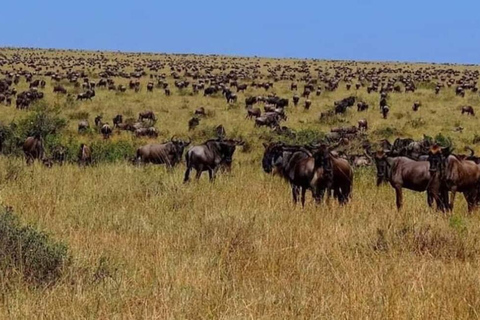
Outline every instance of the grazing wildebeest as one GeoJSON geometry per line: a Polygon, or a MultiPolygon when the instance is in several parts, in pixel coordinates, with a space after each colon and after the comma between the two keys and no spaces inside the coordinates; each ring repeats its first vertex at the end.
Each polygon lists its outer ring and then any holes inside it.
{"type": "Polygon", "coordinates": [[[475,114],[474,110],[472,106],[464,106],[461,111],[462,115],[465,113],[468,115],[475,116],[475,114]]]}
{"type": "Polygon", "coordinates": [[[246,108],[247,108],[255,104],[258,100],[256,96],[251,96],[253,97],[249,97],[245,98],[245,100],[246,108]]]}
{"type": "Polygon", "coordinates": [[[154,121],[156,121],[156,117],[152,110],[147,110],[139,113],[138,121],[140,122],[146,119],[154,121]]]}
{"type": "Polygon", "coordinates": [[[171,92],[169,88],[165,88],[164,91],[166,96],[170,96],[171,94],[171,92]]]}
{"type": "Polygon", "coordinates": [[[419,107],[421,106],[421,102],[417,101],[415,101],[412,107],[413,112],[414,111],[418,111],[419,107]]]}
{"type": "Polygon", "coordinates": [[[359,112],[368,110],[369,106],[367,103],[363,102],[359,102],[357,105],[357,111],[359,112]]]}
{"type": "Polygon", "coordinates": [[[259,117],[255,118],[255,126],[257,127],[264,126],[271,127],[275,127],[279,125],[281,118],[282,120],[281,115],[276,112],[269,112],[259,117]]]}
{"type": "Polygon", "coordinates": [[[34,135],[36,136],[31,136],[26,139],[23,145],[23,149],[25,156],[27,165],[31,164],[35,159],[43,160],[44,156],[44,151],[43,138],[38,134],[34,135]]]}
{"type": "Polygon", "coordinates": [[[81,93],[77,95],[77,100],[91,100],[94,96],[95,98],[95,90],[91,89],[90,89],[85,92],[81,93]]]}
{"type": "Polygon", "coordinates": [[[90,165],[92,161],[92,155],[90,147],[82,143],[80,146],[79,152],[78,155],[78,164],[82,166],[90,165]]]}
{"type": "Polygon", "coordinates": [[[431,208],[434,199],[437,204],[437,209],[444,211],[448,208],[448,196],[446,188],[443,185],[440,176],[433,174],[430,169],[430,165],[428,161],[416,161],[403,156],[397,157],[390,157],[388,153],[383,150],[379,150],[374,156],[377,172],[377,186],[383,183],[390,182],[391,186],[395,189],[396,195],[396,206],[399,211],[403,204],[403,196],[402,189],[404,188],[419,192],[427,191],[427,203],[431,208]]]}
{"type": "Polygon", "coordinates": [[[78,124],[78,132],[81,133],[82,133],[88,130],[89,128],[89,124],[87,120],[81,120],[78,124]]]}
{"type": "Polygon", "coordinates": [[[154,138],[158,137],[158,133],[156,129],[153,127],[149,127],[147,128],[139,128],[134,131],[135,136],[137,137],[141,137],[145,136],[147,137],[154,138]]]}
{"type": "Polygon", "coordinates": [[[54,93],[58,93],[67,94],[67,91],[63,86],[59,85],[55,85],[57,86],[54,86],[53,91],[54,93]]]}
{"type": "Polygon", "coordinates": [[[241,85],[237,85],[237,92],[243,91],[241,92],[243,92],[247,89],[248,85],[246,84],[239,84],[241,85]]]}
{"type": "Polygon", "coordinates": [[[187,167],[184,178],[184,182],[188,182],[190,173],[192,169],[196,169],[196,179],[199,179],[203,171],[208,171],[209,175],[210,181],[214,180],[216,172],[220,166],[225,166],[229,169],[231,167],[232,159],[234,153],[237,145],[243,145],[243,142],[238,140],[233,140],[211,139],[200,145],[190,148],[186,154],[186,165],[187,167]]]}
{"type": "Polygon", "coordinates": [[[189,131],[193,130],[199,125],[200,121],[200,119],[196,117],[192,117],[188,122],[188,129],[189,131]]]}
{"type": "Polygon", "coordinates": [[[204,107],[200,107],[196,109],[194,113],[194,115],[201,116],[206,116],[206,112],[204,107]]]}
{"type": "Polygon", "coordinates": [[[467,156],[460,156],[451,154],[449,147],[445,148],[441,148],[437,145],[434,145],[430,148],[428,160],[430,164],[430,171],[434,172],[438,172],[442,180],[451,192],[450,209],[453,210],[456,192],[460,192],[463,193],[468,205],[468,211],[471,212],[477,205],[479,198],[480,174],[480,166],[475,163],[475,161],[467,160],[467,156]]]}
{"type": "Polygon", "coordinates": [[[305,103],[304,108],[305,110],[309,110],[311,106],[312,102],[312,101],[308,99],[304,101],[306,102],[305,103]]]}
{"type": "Polygon", "coordinates": [[[250,119],[259,117],[261,116],[261,112],[260,108],[256,108],[250,107],[247,109],[247,113],[246,118],[250,119]]]}
{"type": "Polygon", "coordinates": [[[52,151],[52,160],[57,163],[61,165],[65,162],[66,158],[66,153],[67,149],[63,146],[61,145],[57,145],[52,151]]]}
{"type": "Polygon", "coordinates": [[[123,115],[119,114],[117,114],[113,119],[112,121],[113,123],[114,128],[119,127],[117,126],[120,126],[118,125],[123,123],[123,115]]]}
{"type": "Polygon", "coordinates": [[[147,85],[147,92],[153,92],[154,87],[154,83],[153,82],[149,82],[147,85]]]}
{"type": "Polygon", "coordinates": [[[165,164],[169,167],[173,167],[180,162],[183,155],[184,149],[186,146],[190,145],[191,141],[185,141],[176,139],[175,140],[173,136],[170,141],[160,144],[158,143],[145,145],[137,149],[136,156],[136,164],[142,163],[165,164]]]}
{"type": "Polygon", "coordinates": [[[358,120],[358,127],[359,131],[367,131],[368,129],[368,123],[366,119],[362,119],[358,120]]]}
{"type": "Polygon", "coordinates": [[[104,139],[109,139],[112,133],[112,129],[107,122],[106,124],[105,122],[101,128],[100,132],[102,133],[104,139]]]}

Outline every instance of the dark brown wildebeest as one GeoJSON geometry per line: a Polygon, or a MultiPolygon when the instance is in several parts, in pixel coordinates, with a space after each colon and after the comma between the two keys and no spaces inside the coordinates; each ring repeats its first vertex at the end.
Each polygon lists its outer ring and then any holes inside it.
{"type": "Polygon", "coordinates": [[[150,127],[148,128],[139,128],[134,131],[135,136],[138,137],[142,137],[144,136],[152,138],[156,138],[158,137],[158,133],[156,129],[154,127],[150,127]]]}
{"type": "Polygon", "coordinates": [[[368,110],[369,106],[367,103],[363,102],[359,102],[357,105],[357,111],[359,112],[368,110]]]}
{"type": "Polygon", "coordinates": [[[420,106],[421,106],[421,102],[417,101],[415,101],[412,107],[413,112],[414,111],[418,111],[420,106]]]}
{"type": "Polygon", "coordinates": [[[112,129],[107,122],[106,124],[105,122],[101,128],[100,132],[102,133],[104,139],[109,139],[112,133],[112,129]]]}
{"type": "Polygon", "coordinates": [[[358,120],[358,130],[361,131],[367,131],[368,129],[368,123],[366,119],[362,119],[358,120]]]}
{"type": "Polygon", "coordinates": [[[153,92],[154,87],[154,83],[153,82],[149,82],[147,85],[147,92],[153,92]]]}
{"type": "Polygon", "coordinates": [[[249,107],[247,110],[246,120],[247,118],[249,119],[256,118],[261,116],[261,112],[260,108],[257,108],[249,107]]]}
{"type": "Polygon", "coordinates": [[[52,151],[52,160],[57,163],[61,165],[63,165],[66,160],[66,154],[67,150],[64,146],[60,145],[57,145],[52,151]]]}
{"type": "Polygon", "coordinates": [[[192,117],[188,122],[188,129],[189,131],[193,130],[199,125],[200,121],[200,119],[196,117],[192,117]]]}
{"type": "Polygon", "coordinates": [[[186,154],[186,165],[187,167],[184,178],[184,183],[188,182],[191,170],[196,169],[196,178],[198,181],[203,171],[208,171],[209,175],[210,181],[214,180],[216,172],[220,166],[224,166],[229,170],[231,167],[233,155],[238,145],[243,145],[243,142],[238,140],[233,140],[211,139],[200,145],[190,148],[186,154]]]}
{"type": "Polygon", "coordinates": [[[169,88],[165,88],[164,91],[166,96],[170,96],[171,94],[171,92],[169,88]]]}
{"type": "Polygon", "coordinates": [[[428,161],[430,164],[430,172],[438,172],[442,181],[451,192],[450,204],[449,208],[453,210],[456,192],[460,192],[464,194],[468,207],[468,211],[470,212],[476,208],[479,198],[480,174],[480,167],[473,160],[467,160],[467,156],[450,155],[450,148],[441,148],[434,144],[429,151],[428,161]]]}
{"type": "Polygon", "coordinates": [[[100,115],[99,115],[95,117],[94,121],[95,125],[97,128],[101,128],[102,124],[103,126],[102,119],[103,117],[100,115]]]}
{"type": "Polygon", "coordinates": [[[90,89],[86,91],[77,95],[77,100],[92,100],[93,97],[95,97],[95,90],[91,89],[90,89]]]}
{"type": "Polygon", "coordinates": [[[316,96],[320,96],[321,94],[321,90],[319,87],[316,91],[316,96]]]}
{"type": "Polygon", "coordinates": [[[377,186],[383,183],[390,182],[391,186],[395,189],[396,195],[396,206],[399,211],[403,204],[403,196],[402,189],[404,188],[419,192],[427,191],[427,202],[430,208],[433,204],[434,199],[437,204],[437,209],[444,211],[448,208],[448,191],[443,185],[440,176],[432,173],[430,169],[430,165],[428,161],[416,161],[403,156],[399,157],[391,157],[384,150],[380,150],[374,156],[377,172],[377,186]]]}
{"type": "Polygon", "coordinates": [[[119,114],[118,114],[112,119],[114,128],[119,127],[117,126],[120,126],[118,125],[123,123],[123,115],[119,114]]]}
{"type": "Polygon", "coordinates": [[[390,108],[386,105],[382,107],[381,106],[381,111],[383,119],[387,119],[390,108]]]}
{"type": "Polygon", "coordinates": [[[152,110],[147,110],[139,113],[138,121],[140,122],[146,119],[154,121],[156,121],[156,117],[152,110]]]}
{"type": "Polygon", "coordinates": [[[201,116],[206,116],[206,112],[204,107],[200,107],[196,109],[194,113],[194,115],[201,116]]]}
{"type": "Polygon", "coordinates": [[[59,85],[55,85],[57,86],[54,86],[53,91],[54,93],[58,93],[67,94],[67,91],[63,86],[59,85]]]}
{"type": "Polygon", "coordinates": [[[81,167],[82,166],[90,165],[92,161],[92,155],[90,147],[82,143],[80,146],[79,152],[78,155],[78,163],[81,167]]]}
{"type": "Polygon", "coordinates": [[[174,139],[172,136],[171,141],[160,144],[149,144],[141,147],[137,149],[136,156],[136,163],[138,164],[142,163],[165,164],[169,167],[173,167],[180,162],[183,155],[184,149],[187,146],[192,142],[190,141],[186,142],[186,141],[174,139]]]}
{"type": "Polygon", "coordinates": [[[291,91],[299,90],[298,89],[298,84],[296,82],[292,82],[290,87],[291,91]]]}
{"type": "Polygon", "coordinates": [[[308,100],[305,100],[304,110],[305,108],[305,110],[309,110],[311,106],[312,102],[310,99],[306,99],[308,100]]]}
{"type": "Polygon", "coordinates": [[[294,106],[297,106],[299,102],[300,98],[297,94],[295,94],[292,99],[293,101],[294,106]]]}
{"type": "Polygon", "coordinates": [[[126,92],[127,88],[125,85],[118,85],[117,90],[121,92],[126,92]]]}
{"type": "Polygon", "coordinates": [[[237,92],[241,92],[239,91],[244,92],[248,87],[248,85],[246,84],[239,84],[241,85],[237,85],[237,92]]]}
{"type": "Polygon", "coordinates": [[[475,116],[475,114],[474,110],[472,106],[466,106],[462,107],[461,111],[462,115],[465,113],[468,115],[475,116]]]}
{"type": "Polygon", "coordinates": [[[81,120],[80,122],[79,120],[78,127],[78,132],[81,133],[85,132],[86,131],[90,128],[88,121],[89,120],[81,120]]]}
{"type": "Polygon", "coordinates": [[[44,150],[43,139],[40,135],[36,134],[38,135],[28,137],[25,141],[23,145],[23,149],[25,156],[27,165],[31,164],[35,159],[43,160],[44,156],[44,150]]]}
{"type": "Polygon", "coordinates": [[[312,148],[314,161],[317,172],[317,179],[313,182],[315,186],[316,199],[321,199],[325,190],[327,193],[327,200],[331,195],[332,190],[334,198],[337,199],[340,204],[345,204],[349,201],[353,184],[353,171],[348,161],[333,154],[332,151],[336,146],[319,145],[312,148]],[[319,169],[322,174],[319,174],[319,169]]]}
{"type": "Polygon", "coordinates": [[[276,112],[269,112],[259,117],[255,118],[255,125],[256,127],[265,126],[273,128],[279,125],[280,121],[283,118],[276,112]]]}

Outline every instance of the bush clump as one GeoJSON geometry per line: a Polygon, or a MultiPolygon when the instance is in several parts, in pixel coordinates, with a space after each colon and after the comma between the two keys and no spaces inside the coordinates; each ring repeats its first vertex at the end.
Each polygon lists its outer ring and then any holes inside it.
{"type": "Polygon", "coordinates": [[[0,269],[5,275],[14,271],[23,274],[24,279],[33,284],[50,284],[59,279],[66,265],[70,262],[71,258],[65,245],[54,241],[46,234],[37,230],[30,226],[22,226],[18,218],[10,208],[1,208],[0,217],[0,269]]]}

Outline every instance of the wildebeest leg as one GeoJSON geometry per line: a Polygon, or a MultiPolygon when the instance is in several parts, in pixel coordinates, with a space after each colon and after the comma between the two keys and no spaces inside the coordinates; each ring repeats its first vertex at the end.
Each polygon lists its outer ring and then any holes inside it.
{"type": "Polygon", "coordinates": [[[427,191],[427,203],[429,207],[432,207],[433,203],[434,196],[431,192],[427,191]]]}
{"type": "Polygon", "coordinates": [[[402,189],[400,186],[395,186],[396,196],[396,201],[397,209],[399,210],[401,209],[403,200],[402,189]]]}
{"type": "Polygon", "coordinates": [[[476,205],[477,192],[476,190],[472,190],[464,193],[464,196],[467,202],[468,208],[468,212],[470,213],[475,209],[476,205]]]}
{"type": "Polygon", "coordinates": [[[196,180],[199,180],[203,171],[202,169],[204,168],[197,168],[196,171],[197,169],[196,174],[196,180]]]}
{"type": "Polygon", "coordinates": [[[450,205],[449,203],[450,210],[454,211],[453,210],[455,199],[456,194],[457,190],[457,187],[455,186],[454,185],[451,189],[451,194],[450,205]]]}
{"type": "Polygon", "coordinates": [[[184,183],[188,182],[189,180],[189,176],[191,171],[191,167],[188,166],[185,173],[184,178],[184,183]]]}
{"type": "Polygon", "coordinates": [[[213,182],[214,178],[214,170],[211,168],[209,168],[208,171],[210,181],[213,182]]]}
{"type": "Polygon", "coordinates": [[[306,191],[307,189],[304,187],[302,187],[301,190],[301,198],[302,206],[304,209],[305,205],[305,201],[306,191]]]}
{"type": "Polygon", "coordinates": [[[298,202],[298,188],[294,185],[292,185],[292,192],[293,200],[295,204],[298,202]]]}

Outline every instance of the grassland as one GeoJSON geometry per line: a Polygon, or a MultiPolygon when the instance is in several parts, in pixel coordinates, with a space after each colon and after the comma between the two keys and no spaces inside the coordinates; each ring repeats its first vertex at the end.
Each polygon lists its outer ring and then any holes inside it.
{"type": "MultiPolygon", "coordinates": [[[[182,185],[183,163],[170,172],[163,166],[134,167],[126,161],[99,164],[83,169],[71,163],[49,169],[37,164],[27,167],[22,158],[0,157],[0,199],[4,205],[11,206],[24,222],[35,226],[68,245],[73,260],[59,281],[50,287],[32,287],[14,275],[0,275],[0,318],[25,319],[98,318],[139,319],[258,318],[273,319],[296,318],[401,318],[450,319],[477,318],[480,307],[480,220],[477,212],[468,216],[463,199],[458,198],[453,215],[443,215],[427,208],[425,195],[405,191],[405,207],[398,213],[395,207],[393,190],[389,186],[375,187],[373,168],[360,169],[355,172],[353,200],[343,208],[334,203],[316,206],[310,198],[305,209],[292,205],[288,186],[280,178],[267,175],[261,170],[262,142],[270,133],[265,129],[254,129],[252,121],[245,120],[244,95],[263,94],[263,90],[250,88],[238,97],[240,102],[229,107],[222,98],[206,98],[175,90],[171,77],[172,96],[167,97],[159,90],[147,94],[145,87],[148,80],[143,78],[141,92],[115,93],[100,89],[92,102],[67,104],[65,98],[53,96],[50,79],[45,89],[47,104],[61,106],[61,116],[67,119],[80,112],[89,112],[90,123],[99,112],[108,120],[118,113],[134,116],[144,109],[152,109],[158,116],[159,142],[175,134],[184,137],[191,136],[195,143],[202,143],[204,129],[223,123],[229,136],[244,138],[252,148],[236,152],[231,175],[220,175],[212,185],[205,178],[187,185],[182,185]],[[187,133],[187,121],[199,105],[211,112],[194,132],[187,133]]],[[[384,121],[377,110],[378,94],[368,95],[365,90],[347,92],[343,83],[339,90],[312,97],[311,110],[289,107],[287,126],[297,130],[329,131],[330,125],[317,122],[319,113],[331,107],[333,102],[353,93],[372,106],[365,114],[349,110],[340,125],[355,124],[359,118],[368,118],[372,140],[383,138],[382,130],[390,126],[398,135],[415,138],[441,133],[452,138],[459,150],[479,133],[477,117],[460,116],[460,105],[479,106],[480,96],[468,92],[465,98],[456,97],[452,88],[445,88],[437,97],[430,88],[420,86],[416,93],[390,94],[391,116],[384,121]],[[418,99],[423,103],[415,114],[410,106],[418,99]],[[452,131],[459,125],[465,128],[463,133],[452,131]]],[[[63,135],[88,143],[102,140],[98,134],[77,135],[77,120],[71,120],[63,135]]],[[[24,117],[28,112],[0,106],[0,118],[5,123],[24,117]]],[[[128,133],[114,134],[112,141],[129,141],[137,146],[152,140],[134,138],[128,133]]],[[[288,80],[275,83],[274,90],[280,96],[291,97],[288,80]]],[[[162,59],[166,56],[153,56],[108,54],[121,60],[162,59]]],[[[47,52],[46,57],[87,56],[93,53],[47,52]]],[[[267,60],[272,64],[293,64],[297,61],[267,60]]],[[[18,87],[20,92],[28,87],[23,78],[18,87]]],[[[334,62],[311,62],[327,68],[334,62]]],[[[424,65],[404,65],[413,71],[424,65]]],[[[213,57],[195,57],[207,61],[213,57]]],[[[116,84],[128,82],[117,78],[116,84]]]]}

